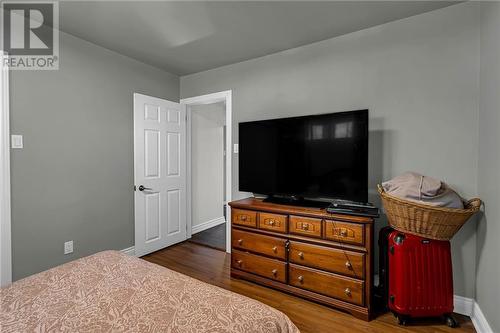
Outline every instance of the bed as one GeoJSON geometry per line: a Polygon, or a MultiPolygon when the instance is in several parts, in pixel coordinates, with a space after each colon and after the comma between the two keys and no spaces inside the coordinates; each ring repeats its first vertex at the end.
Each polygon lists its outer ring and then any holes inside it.
{"type": "Polygon", "coordinates": [[[57,267],[15,282],[10,286],[0,290],[0,333],[13,332],[232,332],[251,333],[263,332],[298,333],[299,331],[286,315],[275,309],[252,299],[200,281],[168,269],[116,251],[105,251],[57,267]]]}

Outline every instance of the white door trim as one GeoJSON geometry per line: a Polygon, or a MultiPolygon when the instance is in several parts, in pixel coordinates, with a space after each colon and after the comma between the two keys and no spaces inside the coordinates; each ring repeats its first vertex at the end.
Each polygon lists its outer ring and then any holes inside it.
{"type": "MultiPolygon", "coordinates": [[[[230,90],[204,95],[182,99],[179,102],[186,105],[187,123],[186,141],[187,143],[187,184],[186,188],[187,198],[187,237],[190,238],[192,233],[192,216],[191,212],[192,206],[191,197],[191,174],[191,117],[190,106],[216,103],[221,102],[225,102],[226,108],[225,120],[226,122],[226,153],[225,157],[226,169],[226,177],[225,200],[226,203],[231,202],[232,192],[231,182],[232,178],[232,91],[230,90]]],[[[231,231],[230,227],[231,223],[231,216],[229,206],[226,204],[226,215],[227,219],[226,228],[226,252],[230,253],[231,245],[231,231]]]]}
{"type": "Polygon", "coordinates": [[[7,66],[3,66],[4,59],[9,56],[0,50],[0,144],[0,286],[9,285],[12,281],[12,268],[11,245],[11,192],[10,169],[10,139],[9,110],[9,70],[7,66]]]}

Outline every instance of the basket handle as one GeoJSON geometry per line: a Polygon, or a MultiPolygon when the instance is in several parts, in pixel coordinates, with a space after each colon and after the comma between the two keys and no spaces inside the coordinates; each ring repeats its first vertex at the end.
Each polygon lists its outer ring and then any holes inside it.
{"type": "Polygon", "coordinates": [[[384,193],[385,191],[381,184],[377,184],[378,192],[380,193],[384,193]]]}
{"type": "Polygon", "coordinates": [[[471,209],[479,209],[481,207],[482,203],[481,199],[477,198],[472,198],[466,202],[465,207],[469,207],[471,209]]]}

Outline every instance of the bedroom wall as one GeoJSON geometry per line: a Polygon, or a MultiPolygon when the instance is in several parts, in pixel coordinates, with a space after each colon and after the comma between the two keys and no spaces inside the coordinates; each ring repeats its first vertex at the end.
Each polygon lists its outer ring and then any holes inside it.
{"type": "Polygon", "coordinates": [[[191,107],[191,158],[192,189],[191,193],[192,199],[192,226],[194,230],[200,230],[199,226],[205,223],[219,219],[224,218],[224,136],[225,114],[225,107],[223,103],[200,105],[191,107]]]}
{"type": "Polygon", "coordinates": [[[60,71],[11,71],[11,133],[24,135],[24,150],[12,150],[11,157],[12,189],[12,216],[13,276],[15,280],[77,258],[106,249],[122,249],[132,246],[134,241],[133,150],[133,93],[137,92],[175,101],[179,101],[179,77],[170,74],[69,35],[60,33],[60,71]],[[63,242],[74,239],[74,254],[63,256],[63,242]]]}
{"type": "MultiPolygon", "coordinates": [[[[408,170],[412,170],[445,180],[466,197],[477,196],[477,142],[479,79],[479,9],[476,3],[469,2],[382,25],[328,40],[240,63],[181,77],[181,98],[189,97],[231,89],[233,93],[233,142],[238,143],[238,122],[261,119],[369,108],[370,112],[370,139],[369,174],[370,200],[378,203],[376,184],[408,170]]],[[[476,249],[475,220],[467,224],[453,240],[453,254],[455,294],[474,298],[476,249]]],[[[237,155],[233,155],[233,199],[247,195],[238,191],[237,155]]],[[[387,222],[381,218],[377,223],[377,229],[387,222]]]]}
{"type": "Polygon", "coordinates": [[[484,212],[478,224],[477,233],[477,265],[476,300],[491,327],[492,332],[500,332],[500,319],[498,315],[500,307],[500,290],[499,286],[500,276],[500,244],[498,240],[500,233],[500,207],[498,203],[500,196],[500,152],[498,146],[500,139],[500,135],[498,131],[500,127],[500,97],[499,93],[500,81],[500,42],[498,34],[500,30],[500,2],[486,2],[481,4],[481,44],[479,132],[478,187],[479,195],[485,203],[484,212]]]}

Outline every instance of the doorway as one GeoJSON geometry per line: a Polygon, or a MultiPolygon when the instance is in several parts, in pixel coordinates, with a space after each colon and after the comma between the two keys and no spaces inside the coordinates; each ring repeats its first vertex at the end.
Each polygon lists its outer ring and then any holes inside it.
{"type": "Polygon", "coordinates": [[[211,104],[195,105],[190,107],[191,145],[191,241],[203,245],[225,251],[225,225],[226,221],[225,212],[225,169],[224,165],[225,147],[225,102],[219,102],[211,104]]]}
{"type": "Polygon", "coordinates": [[[187,212],[188,216],[187,227],[188,237],[192,242],[229,252],[230,246],[230,218],[229,209],[227,204],[231,199],[231,91],[217,93],[180,100],[182,104],[186,105],[187,123],[187,161],[188,170],[187,199],[188,203],[187,212]]]}

